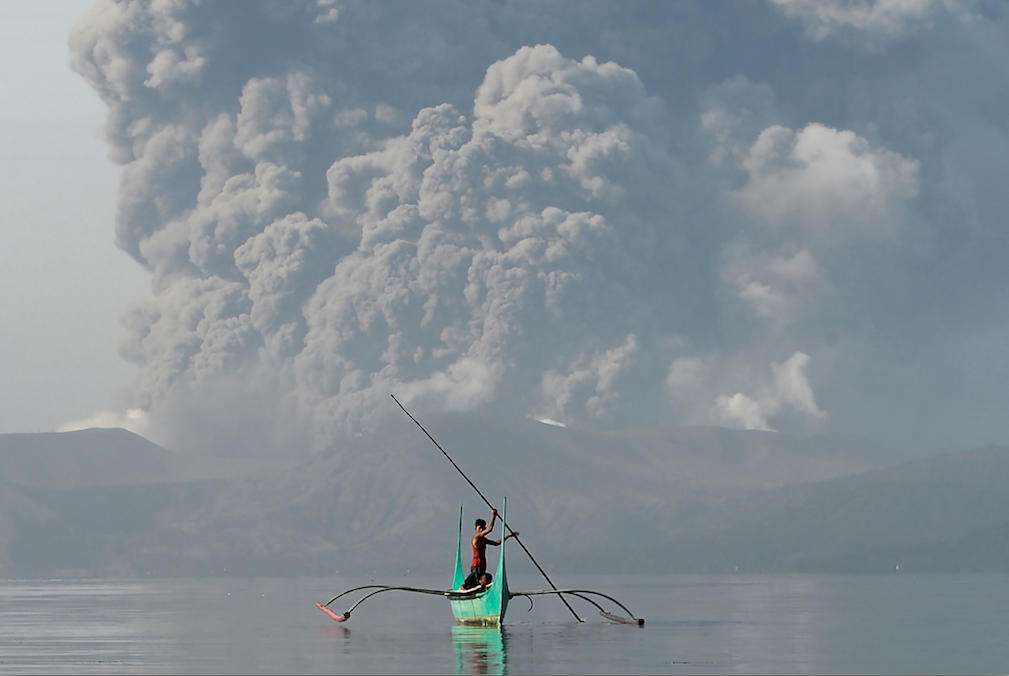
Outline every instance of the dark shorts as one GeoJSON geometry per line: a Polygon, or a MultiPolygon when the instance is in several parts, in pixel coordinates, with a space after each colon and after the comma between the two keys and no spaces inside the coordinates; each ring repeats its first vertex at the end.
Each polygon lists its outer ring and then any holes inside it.
{"type": "Polygon", "coordinates": [[[478,584],[480,576],[485,572],[485,569],[480,567],[472,567],[469,575],[463,583],[461,588],[466,589],[474,587],[478,584]]]}

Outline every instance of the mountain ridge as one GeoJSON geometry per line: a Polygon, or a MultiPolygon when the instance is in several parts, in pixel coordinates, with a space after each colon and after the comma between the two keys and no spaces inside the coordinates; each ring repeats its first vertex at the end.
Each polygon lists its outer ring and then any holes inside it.
{"type": "MultiPolygon", "coordinates": [[[[994,478],[1009,470],[1009,448],[945,454],[882,469],[869,449],[769,433],[703,428],[599,432],[554,427],[529,420],[505,422],[462,416],[438,416],[427,424],[472,479],[495,501],[508,494],[513,523],[548,568],[578,572],[681,572],[886,570],[901,562],[910,569],[955,568],[949,544],[957,536],[978,551],[993,550],[969,566],[1000,570],[999,551],[961,521],[978,517],[973,512],[952,510],[952,521],[926,506],[930,495],[992,511],[1009,505],[1009,495],[994,478]],[[936,534],[920,528],[905,532],[886,514],[902,496],[922,513],[936,534]]],[[[85,431],[74,437],[0,437],[0,470],[18,469],[0,480],[0,574],[24,576],[330,574],[338,570],[365,573],[441,570],[449,564],[458,504],[465,503],[467,521],[488,511],[409,421],[289,464],[203,464],[204,474],[187,454],[167,450],[129,432],[85,431]],[[89,462],[79,462],[85,440],[100,446],[104,439],[114,447],[94,449],[89,462]],[[98,476],[103,465],[114,464],[105,478],[98,476]],[[25,458],[41,463],[34,475],[25,458]],[[61,448],[37,449],[55,439],[61,448]],[[83,473],[75,483],[71,473],[80,467],[83,473]],[[47,467],[65,460],[67,467],[47,467]]],[[[987,517],[978,528],[998,529],[999,525],[987,517]]],[[[528,565],[516,556],[516,569],[528,565]]]]}

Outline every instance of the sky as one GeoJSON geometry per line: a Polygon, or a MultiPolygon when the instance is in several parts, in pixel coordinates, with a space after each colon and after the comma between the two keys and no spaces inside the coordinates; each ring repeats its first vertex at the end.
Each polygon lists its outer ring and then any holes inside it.
{"type": "Polygon", "coordinates": [[[320,1],[299,3],[95,3],[72,27],[64,14],[30,21],[5,48],[16,52],[8,126],[22,130],[9,151],[29,159],[6,164],[28,185],[5,203],[17,244],[4,251],[4,307],[14,339],[5,345],[4,430],[97,422],[128,425],[168,444],[328,448],[384,425],[391,390],[422,412],[489,411],[593,429],[707,425],[797,433],[856,434],[938,449],[1004,441],[1009,324],[1005,173],[1009,156],[1009,15],[1003,3],[930,0],[774,0],[751,3],[429,3],[411,6],[320,1]]]}
{"type": "Polygon", "coordinates": [[[0,4],[0,56],[4,73],[0,87],[0,123],[6,131],[1,149],[3,180],[0,184],[0,220],[3,236],[0,252],[0,314],[4,328],[0,340],[0,432],[50,431],[69,421],[93,415],[96,410],[122,407],[126,390],[137,369],[119,356],[116,346],[122,333],[118,319],[127,306],[145,296],[147,283],[141,267],[117,250],[113,241],[116,184],[121,170],[109,160],[100,136],[105,110],[99,98],[69,67],[67,40],[72,24],[88,4],[81,2],[42,3],[13,1],[0,4]]]}

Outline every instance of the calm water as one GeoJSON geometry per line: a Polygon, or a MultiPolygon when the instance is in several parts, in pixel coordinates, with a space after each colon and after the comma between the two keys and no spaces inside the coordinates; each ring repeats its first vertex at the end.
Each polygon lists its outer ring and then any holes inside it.
{"type": "MultiPolygon", "coordinates": [[[[542,598],[530,614],[523,599],[513,601],[504,631],[453,627],[448,606],[440,599],[389,593],[361,607],[348,624],[336,625],[311,606],[364,579],[237,579],[132,581],[0,581],[0,672],[120,672],[552,673],[621,672],[1007,672],[1009,666],[1009,576],[896,575],[888,576],[764,576],[566,577],[565,582],[609,591],[649,621],[644,628],[606,624],[586,611],[587,624],[569,622],[558,602],[542,598]]],[[[513,579],[513,588],[539,588],[534,579],[513,579]]],[[[437,586],[438,580],[414,577],[409,582],[437,586]]]]}

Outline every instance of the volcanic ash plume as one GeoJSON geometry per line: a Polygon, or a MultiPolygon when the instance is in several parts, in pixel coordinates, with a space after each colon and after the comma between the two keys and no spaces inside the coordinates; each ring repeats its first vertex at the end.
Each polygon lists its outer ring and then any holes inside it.
{"type": "Polygon", "coordinates": [[[184,390],[188,398],[210,382],[241,377],[252,388],[269,386],[309,417],[326,440],[336,433],[365,429],[388,391],[441,410],[466,410],[499,400],[521,414],[538,407],[557,419],[602,418],[619,407],[621,380],[658,327],[642,294],[667,243],[658,216],[665,209],[654,179],[677,172],[661,133],[663,109],[631,70],[588,57],[573,61],[549,46],[526,47],[489,67],[468,112],[447,103],[419,109],[403,134],[387,134],[396,109],[379,101],[370,102],[348,82],[300,70],[249,77],[230,100],[213,79],[229,45],[216,43],[198,20],[205,8],[157,4],[100,6],[74,37],[76,65],[110,103],[110,133],[118,159],[125,160],[117,230],[119,244],[153,272],[154,298],[127,316],[123,354],[143,366],[142,403],[154,412],[184,390]],[[140,29],[149,43],[141,53],[130,36],[140,29]]]}
{"type": "Polygon", "coordinates": [[[307,429],[316,447],[373,428],[390,390],[426,411],[466,411],[493,404],[498,412],[573,424],[626,424],[669,420],[717,422],[767,428],[781,411],[822,419],[805,371],[809,355],[782,338],[785,325],[801,319],[814,283],[828,289],[817,255],[834,221],[867,204],[869,219],[892,213],[915,192],[916,164],[849,132],[812,124],[796,131],[777,125],[771,88],[737,77],[701,98],[702,113],[684,121],[628,67],[544,45],[519,47],[498,35],[531,31],[552,8],[499,11],[468,4],[190,3],[99,2],[70,39],[74,65],[110,107],[106,132],[114,159],[124,165],[116,227],[117,243],[152,273],[152,298],[126,315],[122,353],[143,368],[135,403],[148,412],[152,429],[173,429],[173,414],[191,426],[250,427],[262,444],[268,430],[307,429]],[[767,338],[732,338],[729,359],[715,359],[709,340],[727,312],[751,312],[769,320],[767,338]],[[842,200],[826,162],[847,161],[842,200]],[[766,221],[758,238],[739,225],[766,221]],[[818,228],[792,222],[810,217],[826,223],[818,228]],[[754,102],[750,113],[731,103],[736,98],[754,102]]]}

